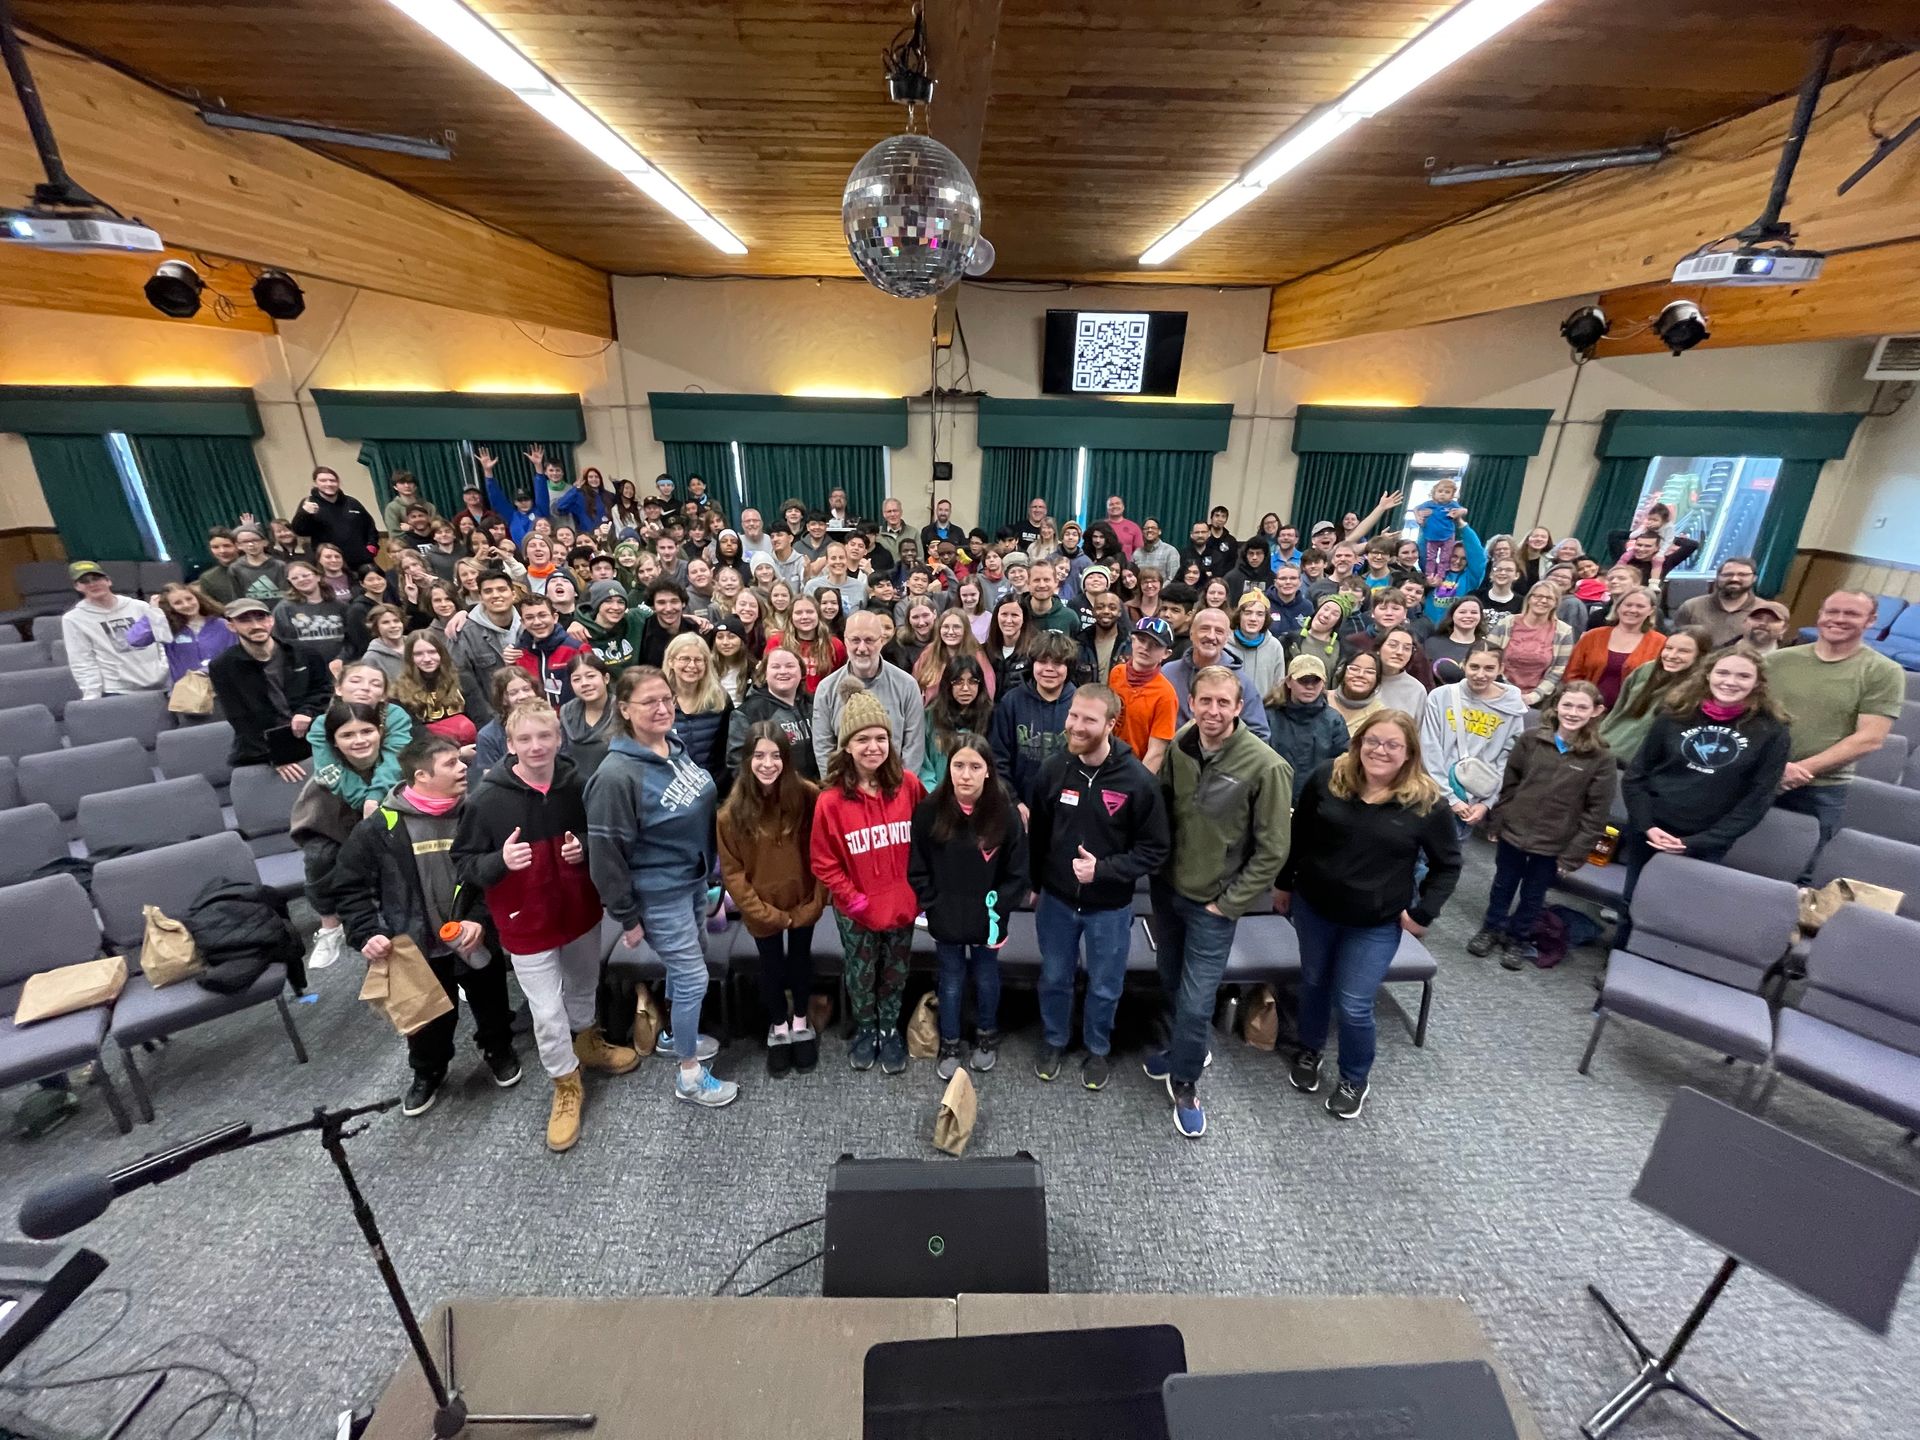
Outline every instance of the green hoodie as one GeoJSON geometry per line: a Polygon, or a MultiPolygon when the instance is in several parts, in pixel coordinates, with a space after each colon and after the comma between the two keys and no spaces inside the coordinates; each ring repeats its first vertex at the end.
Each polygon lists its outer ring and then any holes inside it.
{"type": "Polygon", "coordinates": [[[618,625],[608,626],[582,613],[576,617],[589,635],[589,648],[616,679],[623,670],[636,663],[642,627],[653,612],[648,605],[629,606],[618,625]]]}
{"type": "Polygon", "coordinates": [[[1186,899],[1213,904],[1230,919],[1239,919],[1273,886],[1288,855],[1291,828],[1293,777],[1290,766],[1241,721],[1215,756],[1203,759],[1196,723],[1181,727],[1168,749],[1160,780],[1172,829],[1173,847],[1163,877],[1186,899]]]}

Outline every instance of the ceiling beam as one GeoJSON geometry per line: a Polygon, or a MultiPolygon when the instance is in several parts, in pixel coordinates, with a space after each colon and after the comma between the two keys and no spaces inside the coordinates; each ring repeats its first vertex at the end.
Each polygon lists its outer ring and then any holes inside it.
{"type": "Polygon", "coordinates": [[[6,305],[269,334],[275,333],[275,323],[254,305],[250,293],[252,276],[240,270],[213,270],[185,251],[170,249],[164,254],[63,254],[11,246],[0,254],[0,305],[6,305]],[[142,288],[162,259],[184,260],[199,269],[209,289],[197,314],[186,321],[167,319],[147,303],[142,288]],[[219,292],[234,303],[226,318],[216,314],[211,292],[219,292]]]}
{"type": "MultiPolygon", "coordinates": [[[[929,0],[925,14],[929,63],[936,82],[934,101],[928,109],[930,134],[956,154],[978,182],[982,146],[1002,4],[1000,0],[929,0]]],[[[941,349],[951,346],[961,282],[942,293],[936,301],[935,342],[941,349]]]]}
{"type": "MultiPolygon", "coordinates": [[[[1274,289],[1266,349],[1283,350],[1664,280],[1680,256],[1750,223],[1763,207],[1794,102],[1790,98],[1678,142],[1671,158],[1651,168],[1590,174],[1416,239],[1393,245],[1274,289]]],[[[1920,237],[1920,146],[1904,146],[1844,197],[1835,189],[1872,151],[1867,114],[1893,81],[1912,73],[1913,59],[1907,57],[1829,85],[1805,145],[1784,212],[1805,247],[1834,250],[1920,237]]]]}
{"type": "MultiPolygon", "coordinates": [[[[152,226],[178,249],[234,258],[407,298],[612,338],[611,300],[608,276],[281,138],[207,128],[183,103],[105,66],[38,44],[31,55],[35,78],[68,169],[89,190],[152,226]]],[[[16,201],[43,177],[19,107],[0,104],[0,195],[16,201]]]]}
{"type": "Polygon", "coordinates": [[[1598,301],[1621,338],[1608,337],[1596,350],[1598,358],[1663,352],[1664,348],[1647,323],[1672,301],[1686,299],[1700,306],[1712,333],[1701,349],[1869,338],[1896,331],[1920,331],[1920,240],[1833,256],[1817,281],[1805,285],[1748,287],[1648,285],[1604,292],[1598,301]]]}

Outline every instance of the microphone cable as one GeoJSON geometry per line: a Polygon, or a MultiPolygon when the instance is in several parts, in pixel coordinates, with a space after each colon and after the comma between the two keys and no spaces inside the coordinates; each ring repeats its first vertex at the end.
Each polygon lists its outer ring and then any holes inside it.
{"type": "MultiPolygon", "coordinates": [[[[822,1214],[785,1227],[764,1237],[743,1254],[733,1268],[713,1291],[715,1297],[723,1295],[754,1254],[773,1242],[785,1236],[823,1222],[826,1217],[822,1214]]],[[[812,1256],[744,1294],[751,1295],[816,1259],[821,1258],[825,1253],[824,1249],[812,1256]]]]}

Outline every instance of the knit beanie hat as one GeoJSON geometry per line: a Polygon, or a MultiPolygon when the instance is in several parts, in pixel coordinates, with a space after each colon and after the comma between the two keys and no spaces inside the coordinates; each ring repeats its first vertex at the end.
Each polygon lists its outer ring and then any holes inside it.
{"type": "Polygon", "coordinates": [[[613,578],[592,582],[588,589],[589,613],[596,613],[603,601],[617,597],[625,601],[629,598],[626,587],[613,578]]]}
{"type": "Polygon", "coordinates": [[[876,726],[887,727],[891,733],[891,721],[885,708],[875,696],[849,676],[843,685],[841,692],[842,706],[837,729],[838,743],[844,748],[859,731],[876,726]]]}

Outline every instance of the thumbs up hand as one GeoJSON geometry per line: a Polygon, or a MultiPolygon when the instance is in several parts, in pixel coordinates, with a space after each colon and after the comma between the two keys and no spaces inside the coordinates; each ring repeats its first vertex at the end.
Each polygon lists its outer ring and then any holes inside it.
{"type": "Polygon", "coordinates": [[[1081,844],[1072,863],[1073,874],[1080,884],[1084,885],[1093,882],[1097,859],[1081,844]]]}
{"type": "Polygon", "coordinates": [[[520,871],[529,868],[532,863],[532,846],[520,840],[521,828],[517,826],[508,837],[502,848],[502,859],[510,871],[520,871]]]}
{"type": "Polygon", "coordinates": [[[566,863],[577,865],[583,862],[585,858],[584,846],[580,839],[570,831],[565,834],[561,849],[561,857],[566,863]]]}

